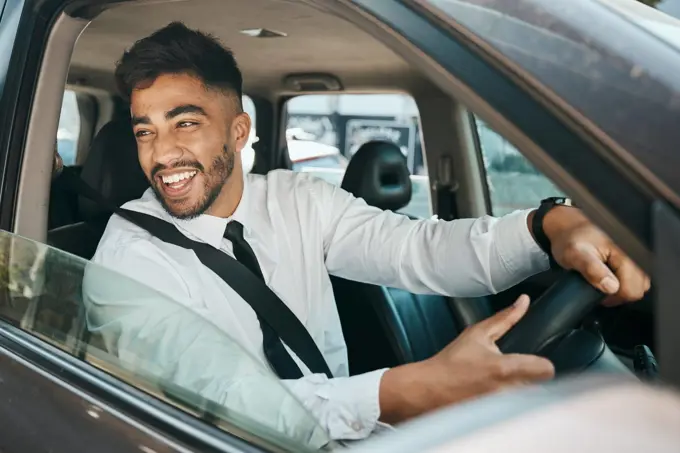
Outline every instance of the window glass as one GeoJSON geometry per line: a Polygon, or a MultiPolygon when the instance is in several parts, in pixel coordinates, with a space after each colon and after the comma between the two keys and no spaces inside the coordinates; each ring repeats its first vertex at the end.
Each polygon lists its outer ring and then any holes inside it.
{"type": "Polygon", "coordinates": [[[71,90],[65,90],[61,110],[57,134],[57,139],[58,151],[63,161],[64,165],[75,165],[77,157],[78,145],[80,134],[80,115],[75,92],[71,90]]]}
{"type": "MultiPolygon", "coordinates": [[[[680,158],[675,150],[680,142],[680,129],[677,124],[680,113],[680,85],[676,70],[668,69],[680,62],[680,22],[676,18],[680,12],[679,0],[607,0],[574,2],[549,0],[415,0],[422,6],[457,30],[456,35],[474,36],[501,56],[503,64],[515,67],[525,87],[539,86],[561,99],[555,105],[568,105],[576,121],[587,119],[587,129],[606,135],[675,192],[680,192],[680,179],[677,174],[680,158]]],[[[480,88],[490,71],[484,64],[473,70],[469,64],[456,75],[467,83],[477,79],[480,88]]],[[[533,128],[534,133],[550,120],[526,114],[515,119],[516,126],[525,131],[533,128]]],[[[516,90],[509,83],[505,97],[516,90]]],[[[568,164],[574,172],[577,164],[573,161],[568,164]]]]}
{"type": "Polygon", "coordinates": [[[564,195],[550,180],[539,172],[517,149],[501,136],[488,127],[481,119],[475,119],[478,136],[485,168],[493,215],[502,216],[515,210],[534,208],[538,206],[541,200],[548,197],[564,195]]]}
{"type": "Polygon", "coordinates": [[[253,146],[258,140],[256,129],[256,111],[255,106],[252,100],[249,96],[245,95],[242,97],[243,107],[244,111],[251,117],[251,129],[249,139],[241,153],[244,174],[248,174],[252,170],[255,159],[255,152],[253,146]]]}
{"type": "Polygon", "coordinates": [[[0,318],[127,383],[198,417],[209,419],[219,427],[229,430],[240,430],[278,445],[287,451],[306,451],[330,445],[326,432],[270,371],[250,355],[226,333],[218,329],[209,321],[183,305],[131,279],[56,249],[0,231],[0,318]],[[179,370],[186,369],[188,364],[203,370],[200,378],[183,376],[179,370]],[[178,366],[169,367],[159,365],[162,354],[171,354],[178,366]],[[189,341],[167,343],[168,336],[186,337],[189,341]],[[104,299],[117,303],[104,305],[99,302],[104,299]]]}
{"type": "Polygon", "coordinates": [[[398,145],[406,157],[412,183],[412,198],[410,203],[398,212],[417,217],[427,217],[432,216],[429,183],[420,134],[419,114],[414,98],[405,94],[343,94],[339,95],[305,95],[296,97],[287,102],[287,119],[286,135],[288,151],[294,171],[309,172],[334,184],[340,185],[348,163],[360,146],[369,141],[376,140],[390,141],[398,145]]]}

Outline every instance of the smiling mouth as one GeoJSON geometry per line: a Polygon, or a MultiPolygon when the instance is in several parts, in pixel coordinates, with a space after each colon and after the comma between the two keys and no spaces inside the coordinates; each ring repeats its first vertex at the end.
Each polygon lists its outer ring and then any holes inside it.
{"type": "Polygon", "coordinates": [[[166,193],[172,196],[183,195],[183,192],[189,188],[193,179],[198,172],[195,170],[188,171],[161,176],[159,178],[166,193]]]}

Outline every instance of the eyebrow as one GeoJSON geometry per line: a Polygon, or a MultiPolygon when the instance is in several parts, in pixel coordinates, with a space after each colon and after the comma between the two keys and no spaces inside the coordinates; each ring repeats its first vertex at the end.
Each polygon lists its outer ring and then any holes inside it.
{"type": "Polygon", "coordinates": [[[198,114],[203,116],[207,116],[207,115],[204,109],[196,105],[190,104],[184,104],[186,105],[181,105],[174,108],[165,113],[165,118],[168,120],[185,113],[193,113],[198,114]]]}
{"type": "MultiPolygon", "coordinates": [[[[169,120],[178,116],[185,113],[193,113],[198,114],[203,116],[207,116],[207,114],[203,108],[199,106],[191,104],[184,104],[176,107],[166,112],[165,115],[166,120],[169,120]]],[[[141,124],[151,124],[150,116],[144,116],[133,116],[131,120],[132,127],[141,124]]]]}
{"type": "Polygon", "coordinates": [[[131,119],[131,125],[134,126],[141,124],[151,124],[150,118],[147,116],[143,116],[137,117],[139,116],[133,116],[131,119]]]}

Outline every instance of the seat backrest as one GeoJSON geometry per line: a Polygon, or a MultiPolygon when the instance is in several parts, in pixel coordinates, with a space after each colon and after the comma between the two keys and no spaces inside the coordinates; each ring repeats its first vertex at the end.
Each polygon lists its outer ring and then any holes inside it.
{"type": "Polygon", "coordinates": [[[361,146],[352,157],[346,169],[341,185],[343,189],[365,200],[367,204],[386,210],[396,211],[404,207],[410,202],[412,194],[412,185],[406,159],[398,146],[392,143],[381,141],[370,141],[361,146]]]}
{"type": "MultiPolygon", "coordinates": [[[[149,187],[149,183],[139,164],[136,141],[128,118],[114,120],[104,125],[95,138],[83,165],[80,178],[102,195],[119,206],[127,202],[141,197],[144,191],[149,187]]],[[[100,220],[103,216],[108,219],[111,213],[94,202],[84,197],[79,197],[79,213],[84,221],[100,220]]]]}
{"type": "Polygon", "coordinates": [[[81,170],[81,166],[64,166],[59,173],[54,176],[51,184],[50,193],[48,219],[48,229],[52,229],[78,222],[78,199],[77,194],[71,192],[64,182],[65,177],[64,175],[70,172],[79,175],[81,170]]]}
{"type": "MultiPolygon", "coordinates": [[[[384,367],[390,367],[427,358],[434,354],[455,338],[460,329],[445,297],[428,295],[416,295],[400,289],[388,288],[332,277],[334,292],[348,350],[351,374],[357,374],[384,367]]],[[[341,187],[370,204],[385,210],[398,211],[410,202],[412,190],[406,159],[399,148],[392,143],[373,141],[360,147],[350,161],[341,187]]]]}
{"type": "MultiPolygon", "coordinates": [[[[116,119],[103,126],[94,139],[82,167],[80,175],[83,180],[105,197],[113,201],[119,206],[127,202],[140,197],[149,185],[138,161],[136,143],[129,119],[116,119]]],[[[80,222],[53,229],[48,232],[48,244],[87,259],[92,258],[111,213],[83,196],[77,198],[80,222]]]]}

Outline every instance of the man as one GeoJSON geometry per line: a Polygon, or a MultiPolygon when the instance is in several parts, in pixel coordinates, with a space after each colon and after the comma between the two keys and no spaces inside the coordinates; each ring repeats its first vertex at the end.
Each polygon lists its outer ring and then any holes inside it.
{"type": "MultiPolygon", "coordinates": [[[[529,300],[524,295],[512,307],[470,329],[430,360],[348,378],[347,356],[328,273],[418,293],[436,293],[452,296],[475,296],[501,291],[548,267],[548,258],[531,235],[534,211],[520,211],[501,218],[464,219],[455,221],[416,220],[374,208],[339,188],[303,174],[281,171],[243,177],[239,154],[248,139],[252,122],[241,106],[242,78],[232,53],[208,36],[175,22],[133,45],[123,56],[115,71],[121,93],[129,99],[140,164],[152,186],[141,199],[128,203],[125,208],[150,214],[175,224],[183,234],[238,258],[243,238],[253,251],[264,281],[300,319],[322,351],[334,377],[313,373],[293,355],[304,376],[283,382],[315,416],[333,439],[361,439],[373,432],[379,422],[397,423],[439,407],[503,388],[552,378],[554,371],[550,361],[532,355],[502,355],[494,343],[526,313],[529,300]]],[[[113,352],[138,348],[127,360],[148,359],[163,377],[221,403],[235,396],[236,388],[254,398],[240,397],[238,408],[260,414],[266,412],[239,367],[234,355],[225,356],[186,322],[173,318],[171,312],[156,313],[156,302],[121,300],[86,284],[98,325],[113,352]]],[[[269,362],[263,351],[264,328],[249,305],[191,252],[160,241],[139,228],[114,215],[109,224],[93,261],[127,274],[173,298],[237,340],[264,365],[269,362]]],[[[541,227],[552,245],[553,258],[565,268],[578,270],[595,286],[612,296],[612,303],[640,299],[649,287],[649,278],[574,207],[555,207],[545,215],[541,227]]],[[[273,412],[277,427],[290,425],[283,410],[273,412]]]]}

